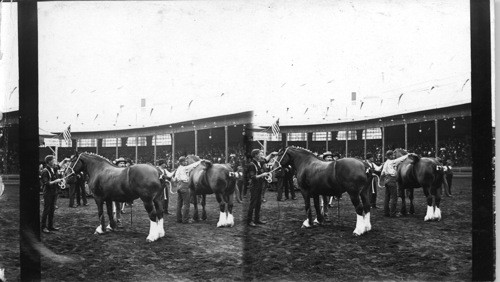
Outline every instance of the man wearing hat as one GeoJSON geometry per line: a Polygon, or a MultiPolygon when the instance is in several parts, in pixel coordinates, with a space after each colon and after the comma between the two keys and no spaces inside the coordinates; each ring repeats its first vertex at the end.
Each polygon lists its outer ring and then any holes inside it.
{"type": "MultiPolygon", "coordinates": [[[[370,177],[371,180],[369,184],[370,186],[370,202],[371,208],[379,208],[376,206],[377,192],[377,188],[378,184],[376,182],[376,178],[372,177],[370,177]]],[[[366,159],[365,161],[370,170],[370,173],[375,173],[380,172],[382,168],[381,166],[377,166],[374,162],[374,158],[372,153],[367,153],[366,155],[366,159]]]]}
{"type": "Polygon", "coordinates": [[[394,154],[392,150],[387,150],[386,155],[387,159],[383,166],[381,174],[381,178],[384,180],[386,189],[385,193],[384,206],[384,216],[389,217],[396,217],[396,213],[397,199],[398,198],[397,191],[397,182],[396,178],[397,172],[397,165],[407,158],[409,155],[405,155],[395,160],[394,154]]]}
{"type": "Polygon", "coordinates": [[[445,163],[444,168],[445,175],[449,190],[449,194],[451,195],[452,181],[453,177],[452,162],[449,158],[445,163]]]}
{"type": "Polygon", "coordinates": [[[116,159],[114,163],[119,167],[124,167],[126,166],[126,162],[125,158],[121,157],[117,159],[116,159]]]}
{"type": "Polygon", "coordinates": [[[169,200],[169,193],[167,183],[168,179],[170,179],[173,177],[173,173],[172,173],[167,170],[166,161],[162,159],[158,160],[158,164],[157,168],[161,171],[160,179],[163,189],[163,194],[164,202],[163,200],[164,213],[167,214],[171,214],[168,212],[169,200]]]}
{"type": "Polygon", "coordinates": [[[177,206],[177,223],[192,223],[192,219],[189,218],[190,200],[191,198],[189,186],[189,172],[202,162],[208,162],[205,160],[201,160],[191,164],[187,166],[187,160],[183,155],[179,159],[179,165],[175,173],[173,180],[177,182],[177,191],[178,195],[177,206]]]}
{"type": "Polygon", "coordinates": [[[326,161],[333,161],[334,159],[333,160],[333,156],[332,152],[328,151],[324,153],[323,152],[322,158],[326,161]]]}
{"type": "Polygon", "coordinates": [[[60,229],[54,226],[54,219],[55,207],[57,195],[58,184],[64,180],[58,178],[57,171],[57,161],[53,155],[47,155],[45,158],[46,167],[42,171],[41,179],[43,187],[43,191],[44,207],[42,215],[42,220],[41,224],[42,232],[47,233],[51,233],[51,231],[56,231],[60,229]],[[48,220],[48,226],[47,223],[47,218],[48,220]]]}
{"type": "Polygon", "coordinates": [[[247,169],[247,174],[249,181],[248,187],[250,191],[250,202],[249,209],[247,215],[247,222],[249,226],[254,227],[258,224],[265,224],[265,221],[260,220],[260,212],[262,200],[262,191],[264,187],[265,183],[265,176],[271,176],[271,173],[265,171],[265,163],[269,161],[271,157],[277,155],[277,152],[273,152],[266,157],[264,157],[264,152],[259,149],[255,149],[251,151],[251,161],[247,169]]]}

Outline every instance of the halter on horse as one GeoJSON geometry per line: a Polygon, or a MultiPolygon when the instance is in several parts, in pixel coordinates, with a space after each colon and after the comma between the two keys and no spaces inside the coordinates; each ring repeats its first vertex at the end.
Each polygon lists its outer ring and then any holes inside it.
{"type": "MultiPolygon", "coordinates": [[[[405,195],[404,190],[408,190],[410,202],[410,214],[414,214],[413,195],[413,189],[416,188],[422,187],[427,200],[427,212],[424,221],[441,220],[441,214],[440,207],[442,185],[445,184],[445,191],[448,187],[444,175],[444,171],[442,165],[434,158],[421,158],[414,154],[410,154],[407,159],[400,163],[397,169],[397,176],[398,188],[401,192],[402,202],[401,214],[406,215],[406,210],[405,195]]],[[[403,149],[395,149],[394,152],[396,158],[409,154],[403,149]]]]}
{"type": "Polygon", "coordinates": [[[335,196],[338,197],[347,191],[355,208],[357,216],[356,228],[352,233],[357,236],[371,230],[370,215],[370,206],[367,185],[366,186],[367,178],[364,166],[362,162],[353,158],[346,158],[338,160],[335,162],[325,162],[317,158],[309,151],[305,149],[291,146],[280,150],[278,154],[278,159],[280,166],[285,166],[289,164],[295,169],[299,187],[304,198],[306,211],[308,217],[303,223],[303,227],[309,227],[313,224],[312,215],[310,204],[310,198],[313,198],[317,216],[320,224],[324,224],[325,220],[320,210],[319,197],[321,195],[335,196]]]}
{"type": "Polygon", "coordinates": [[[110,231],[116,229],[116,224],[112,214],[112,207],[113,201],[126,202],[130,202],[138,198],[142,200],[150,219],[150,230],[146,241],[151,242],[164,236],[165,232],[163,226],[163,215],[162,188],[160,183],[158,171],[154,166],[145,164],[138,164],[128,167],[118,167],[103,157],[92,153],[77,153],[70,160],[71,163],[65,171],[65,177],[83,170],[87,172],[89,176],[88,184],[93,193],[98,209],[100,224],[95,231],[96,234],[101,234],[106,230],[110,231]],[[104,230],[105,220],[103,213],[103,205],[105,201],[110,223],[104,230]]]}
{"type": "MultiPolygon", "coordinates": [[[[220,207],[220,216],[216,227],[222,227],[226,226],[230,227],[234,226],[233,207],[233,195],[235,191],[236,177],[229,164],[215,164],[207,163],[204,165],[200,165],[194,168],[190,173],[190,180],[189,185],[191,192],[191,194],[195,199],[197,195],[202,195],[202,220],[206,220],[207,217],[205,207],[207,194],[215,194],[215,195],[220,207]]],[[[192,155],[188,155],[186,159],[189,165],[201,159],[196,156],[192,155]]],[[[196,199],[194,201],[194,212],[193,219],[198,221],[198,208],[196,199]]]]}

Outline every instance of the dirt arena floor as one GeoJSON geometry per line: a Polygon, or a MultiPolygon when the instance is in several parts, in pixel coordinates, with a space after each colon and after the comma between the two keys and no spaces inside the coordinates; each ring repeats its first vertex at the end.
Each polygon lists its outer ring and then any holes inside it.
{"type": "MultiPolygon", "coordinates": [[[[387,218],[382,216],[382,209],[372,210],[372,231],[360,237],[352,236],[356,218],[347,193],[340,202],[340,219],[337,215],[336,201],[330,213],[330,220],[326,226],[307,229],[300,228],[305,215],[302,199],[277,203],[275,192],[268,192],[263,207],[262,216],[269,224],[255,228],[247,228],[242,217],[243,204],[235,203],[235,228],[216,228],[218,212],[215,196],[207,196],[208,220],[190,224],[177,224],[174,215],[166,216],[165,226],[166,236],[157,242],[147,244],[146,239],[149,228],[149,220],[140,201],[136,199],[130,224],[130,207],[123,218],[123,227],[117,231],[102,235],[92,235],[98,223],[97,209],[93,199],[89,198],[90,205],[76,208],[68,208],[68,198],[59,198],[55,218],[62,231],[42,235],[42,242],[55,253],[73,258],[78,262],[62,264],[42,257],[42,280],[47,281],[101,281],[230,280],[261,280],[320,281],[373,280],[462,281],[471,280],[472,255],[471,220],[471,182],[470,178],[454,178],[453,197],[443,199],[442,204],[443,219],[439,222],[424,222],[425,200],[421,190],[416,190],[416,215],[398,218],[387,218]]],[[[0,268],[4,268],[8,281],[19,281],[18,186],[6,187],[6,192],[0,200],[0,268]]],[[[170,212],[175,213],[176,196],[171,198],[170,212]]],[[[383,189],[378,196],[378,206],[383,207],[383,189]]]]}

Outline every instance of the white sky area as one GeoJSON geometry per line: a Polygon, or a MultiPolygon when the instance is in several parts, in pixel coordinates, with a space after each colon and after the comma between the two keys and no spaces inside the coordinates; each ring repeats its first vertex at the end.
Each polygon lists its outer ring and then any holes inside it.
{"type": "MultiPolygon", "coordinates": [[[[39,101],[40,127],[49,131],[61,131],[70,123],[73,131],[103,130],[162,124],[251,110],[255,110],[254,123],[269,125],[279,117],[281,125],[335,122],[445,106],[470,102],[470,23],[469,0],[433,1],[360,1],[250,1],[80,2],[38,2],[40,96],[39,101]],[[356,106],[351,103],[351,92],[357,92],[356,106]],[[146,107],[140,108],[141,98],[146,98],[146,107]]],[[[2,3],[1,36],[0,47],[4,57],[0,61],[0,94],[6,97],[0,104],[3,111],[17,108],[17,40],[17,20],[15,4],[2,3]]]]}

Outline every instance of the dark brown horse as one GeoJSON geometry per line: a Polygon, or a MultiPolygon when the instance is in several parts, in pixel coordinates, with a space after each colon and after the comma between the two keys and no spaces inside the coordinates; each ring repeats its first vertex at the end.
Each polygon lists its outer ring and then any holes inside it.
{"type": "MultiPolygon", "coordinates": [[[[440,206],[442,190],[442,185],[444,185],[447,192],[448,187],[444,175],[443,167],[437,159],[433,158],[421,158],[415,154],[409,154],[407,158],[407,159],[400,163],[397,169],[397,179],[398,187],[402,200],[402,205],[401,212],[403,215],[407,214],[406,208],[405,191],[407,189],[410,202],[410,214],[414,214],[415,212],[413,201],[414,198],[413,189],[422,187],[427,200],[427,212],[424,218],[424,221],[441,220],[441,213],[440,206]]],[[[394,152],[396,158],[403,156],[408,154],[404,149],[395,149],[394,152]]]]}
{"type": "Polygon", "coordinates": [[[154,166],[146,164],[138,164],[127,167],[118,167],[104,157],[91,153],[77,153],[72,157],[70,165],[66,170],[65,177],[83,170],[89,174],[88,184],[93,193],[95,201],[97,205],[100,224],[95,231],[96,234],[102,234],[106,230],[112,230],[116,229],[116,221],[113,219],[112,208],[113,201],[124,202],[131,202],[139,197],[143,202],[150,219],[150,230],[146,241],[151,242],[164,236],[163,219],[162,187],[160,183],[158,170],[154,166]],[[105,229],[105,219],[103,213],[103,205],[105,201],[110,223],[105,229]]]}
{"type": "MultiPolygon", "coordinates": [[[[215,194],[217,200],[220,208],[220,216],[216,227],[234,226],[233,205],[233,200],[235,189],[236,176],[229,164],[214,164],[207,162],[203,165],[199,165],[190,172],[190,178],[189,185],[192,197],[196,198],[197,195],[201,195],[202,199],[201,203],[202,207],[202,220],[206,220],[207,217],[205,208],[206,204],[206,194],[215,194]]],[[[200,160],[197,156],[191,155],[190,154],[186,158],[188,165],[200,160]]],[[[193,201],[194,205],[194,212],[193,219],[197,221],[198,219],[198,203],[196,199],[193,201]]]]}
{"type": "Polygon", "coordinates": [[[317,158],[309,151],[305,149],[297,147],[290,146],[279,151],[278,156],[279,163],[283,166],[290,164],[295,169],[299,187],[305,200],[305,207],[308,218],[303,223],[303,227],[311,227],[313,223],[310,202],[310,198],[314,198],[314,204],[317,216],[320,224],[324,224],[325,220],[320,210],[320,203],[319,196],[323,195],[340,197],[343,193],[348,192],[357,215],[356,229],[352,233],[357,236],[371,230],[370,215],[370,206],[367,185],[367,177],[364,165],[361,161],[353,158],[346,158],[338,160],[334,162],[326,162],[317,158]]]}

